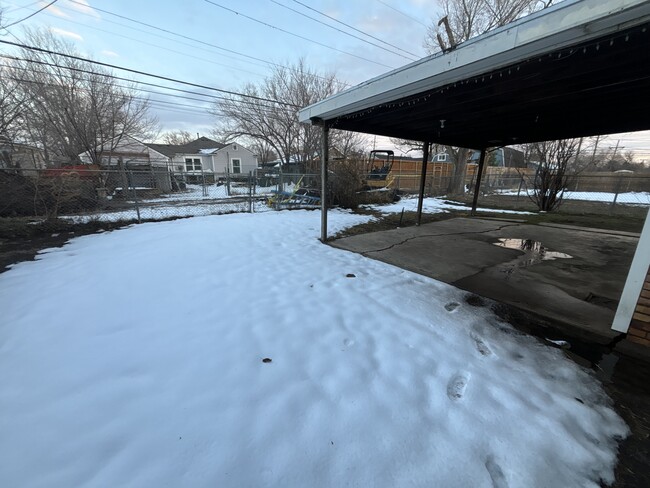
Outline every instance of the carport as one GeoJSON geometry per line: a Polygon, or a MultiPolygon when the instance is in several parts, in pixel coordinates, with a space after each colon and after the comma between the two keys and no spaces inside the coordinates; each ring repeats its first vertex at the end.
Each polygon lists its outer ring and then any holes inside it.
{"type": "MultiPolygon", "coordinates": [[[[422,175],[426,172],[427,152],[430,142],[481,150],[473,204],[475,211],[480,188],[481,177],[487,148],[523,143],[650,129],[650,0],[568,0],[555,6],[468,41],[449,51],[428,57],[368,81],[303,109],[299,113],[300,121],[322,127],[321,179],[323,188],[327,188],[329,129],[333,128],[421,141],[424,148],[422,175]]],[[[327,202],[323,191],[321,225],[321,241],[327,241],[327,202]]],[[[420,183],[419,221],[425,182],[422,176],[420,183]]]]}

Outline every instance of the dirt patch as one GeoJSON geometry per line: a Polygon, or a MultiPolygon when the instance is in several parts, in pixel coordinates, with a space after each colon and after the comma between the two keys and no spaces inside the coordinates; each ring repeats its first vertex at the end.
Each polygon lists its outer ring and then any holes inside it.
{"type": "MultiPolygon", "coordinates": [[[[644,225],[647,207],[624,205],[614,207],[600,202],[580,202],[566,201],[559,211],[550,213],[538,213],[532,202],[517,201],[516,197],[496,196],[487,196],[480,198],[476,216],[480,218],[492,218],[501,219],[513,217],[525,223],[534,225],[549,223],[619,231],[640,233],[644,225]],[[535,213],[510,215],[499,212],[488,212],[481,210],[481,206],[489,208],[527,211],[535,213]]],[[[387,215],[373,210],[359,208],[354,212],[376,217],[375,221],[362,224],[345,230],[334,236],[336,238],[413,226],[417,224],[417,213],[409,211],[387,215]]],[[[470,217],[470,212],[466,205],[471,205],[471,196],[462,196],[453,199],[460,204],[458,209],[442,213],[423,213],[421,222],[424,224],[459,217],[470,217]]]]}
{"type": "MultiPolygon", "coordinates": [[[[356,213],[364,215],[372,215],[375,220],[346,229],[335,235],[332,239],[345,237],[406,227],[415,226],[417,223],[417,213],[411,211],[394,214],[384,214],[374,211],[362,209],[357,209],[356,213]]],[[[421,224],[425,224],[463,216],[468,216],[470,212],[447,212],[449,213],[422,214],[421,224]]]]}
{"type": "Polygon", "coordinates": [[[63,246],[70,238],[116,229],[130,224],[130,222],[113,223],[101,222],[90,222],[86,224],[76,224],[63,220],[40,221],[31,219],[0,219],[0,273],[6,271],[13,264],[34,259],[38,252],[44,249],[63,246]]]}
{"type": "Polygon", "coordinates": [[[516,329],[539,338],[548,343],[547,339],[565,339],[571,347],[565,352],[567,356],[579,364],[592,370],[601,381],[605,390],[613,401],[616,410],[630,428],[630,435],[619,444],[618,464],[616,470],[616,481],[612,486],[616,488],[649,487],[650,481],[650,364],[636,359],[611,352],[614,344],[607,346],[588,343],[567,336],[563,330],[551,322],[540,319],[510,306],[494,303],[491,308],[501,319],[513,325],[516,329]],[[607,368],[602,364],[606,355],[610,360],[614,358],[614,364],[607,368]]]}
{"type": "MultiPolygon", "coordinates": [[[[484,207],[534,212],[534,215],[517,215],[517,218],[525,219],[529,224],[552,223],[630,232],[641,232],[648,208],[643,206],[633,205],[623,205],[619,204],[612,207],[610,203],[571,200],[565,200],[557,211],[549,213],[537,213],[537,208],[528,198],[502,195],[488,195],[480,197],[478,204],[478,212],[484,207]]],[[[453,198],[471,206],[472,197],[467,195],[453,198]]]]}
{"type": "Polygon", "coordinates": [[[627,357],[621,357],[617,363],[611,381],[604,385],[607,392],[614,401],[617,412],[625,421],[631,430],[631,434],[619,447],[619,461],[616,472],[616,482],[612,485],[616,488],[629,487],[650,487],[650,381],[650,364],[627,357]]]}

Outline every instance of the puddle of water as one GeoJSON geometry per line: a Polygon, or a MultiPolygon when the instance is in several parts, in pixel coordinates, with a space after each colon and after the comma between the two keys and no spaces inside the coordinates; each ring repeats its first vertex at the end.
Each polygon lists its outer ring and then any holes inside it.
{"type": "Polygon", "coordinates": [[[519,250],[525,253],[525,262],[522,262],[523,265],[531,265],[542,261],[560,259],[568,259],[573,257],[568,254],[560,252],[548,250],[541,242],[530,239],[498,238],[498,242],[493,243],[493,244],[500,247],[519,250]]]}

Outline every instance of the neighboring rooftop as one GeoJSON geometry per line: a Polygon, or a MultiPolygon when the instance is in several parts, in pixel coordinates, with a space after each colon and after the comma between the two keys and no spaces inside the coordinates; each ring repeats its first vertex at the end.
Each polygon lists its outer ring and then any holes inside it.
{"type": "Polygon", "coordinates": [[[208,154],[224,147],[225,145],[206,137],[199,137],[198,139],[182,145],[162,144],[148,144],[149,147],[169,157],[173,157],[177,154],[208,154]]]}

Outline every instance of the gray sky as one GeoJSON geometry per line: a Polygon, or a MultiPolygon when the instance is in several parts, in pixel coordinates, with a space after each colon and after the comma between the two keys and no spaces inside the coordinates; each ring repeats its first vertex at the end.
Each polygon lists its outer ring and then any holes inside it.
{"type": "MultiPolygon", "coordinates": [[[[437,2],[428,0],[212,0],[214,4],[201,0],[59,0],[44,11],[0,34],[5,39],[22,38],[22,26],[41,26],[74,43],[80,51],[101,61],[222,89],[238,90],[246,83],[257,83],[270,73],[270,63],[291,64],[303,56],[309,66],[322,72],[335,72],[342,81],[354,85],[426,55],[422,45],[427,23],[440,17],[437,2]],[[336,22],[332,18],[349,25],[358,31],[336,22]],[[146,26],[131,20],[151,25],[146,26]]],[[[207,103],[149,94],[164,130],[182,129],[207,135],[214,124],[214,117],[206,112],[207,103]]],[[[619,139],[623,150],[637,150],[638,158],[650,161],[650,132],[608,137],[606,144],[614,147],[619,139]]],[[[5,23],[11,23],[30,15],[50,1],[0,0],[0,4],[5,10],[5,23]]],[[[159,82],[135,75],[127,75],[132,79],[159,82]]],[[[387,144],[384,138],[379,138],[378,146],[387,144]]]]}

